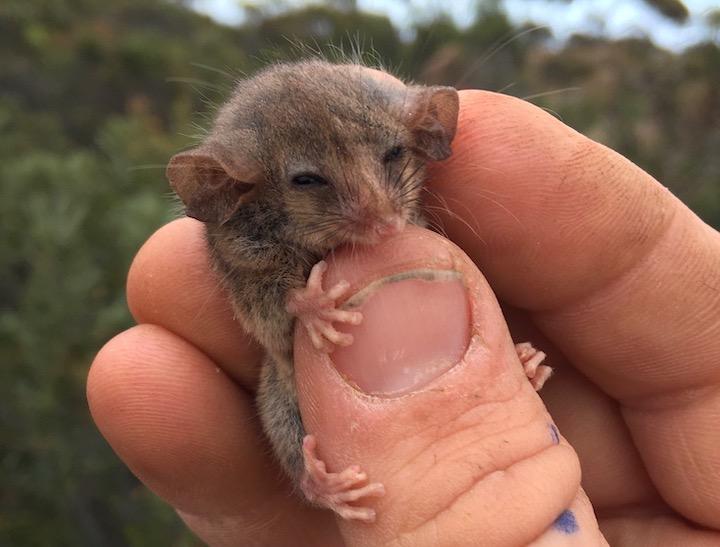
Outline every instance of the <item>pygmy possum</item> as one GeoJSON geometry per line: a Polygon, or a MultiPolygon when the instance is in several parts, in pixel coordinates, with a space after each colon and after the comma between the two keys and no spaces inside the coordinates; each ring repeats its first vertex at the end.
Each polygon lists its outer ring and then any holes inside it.
{"type": "MultiPolygon", "coordinates": [[[[306,435],[298,408],[293,365],[293,333],[295,318],[301,322],[317,350],[326,352],[352,343],[352,335],[338,331],[332,324],[360,324],[362,313],[337,306],[348,296],[349,283],[341,282],[327,289],[323,288],[324,256],[341,244],[370,245],[401,231],[407,223],[423,225],[421,200],[427,162],[449,158],[456,129],[459,104],[458,93],[453,87],[408,85],[391,76],[360,65],[311,60],[287,64],[277,64],[239,82],[227,102],[219,110],[208,135],[198,147],[173,156],[166,171],[171,185],[186,206],[186,214],[203,222],[211,259],[230,295],[237,317],[266,350],[256,402],[262,425],[279,463],[309,502],[335,511],[344,518],[372,522],[376,511],[362,504],[365,499],[384,495],[384,486],[371,482],[358,465],[330,473],[317,455],[315,436],[306,435]]],[[[541,363],[545,355],[526,343],[515,346],[528,376],[538,390],[551,371],[541,363]]]]}

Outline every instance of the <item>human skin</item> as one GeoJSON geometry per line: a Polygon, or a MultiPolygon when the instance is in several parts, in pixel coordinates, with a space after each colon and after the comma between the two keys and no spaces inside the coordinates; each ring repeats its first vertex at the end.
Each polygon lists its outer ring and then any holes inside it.
{"type": "Polygon", "coordinates": [[[372,250],[334,255],[326,282],[347,278],[358,290],[371,279],[421,266],[460,271],[464,284],[401,282],[375,294],[352,347],[326,357],[315,352],[301,330],[296,337],[296,367],[303,418],[330,470],[357,462],[387,488],[386,497],[372,502],[379,515],[374,525],[335,521],[331,513],[310,508],[296,498],[274,464],[254,416],[253,402],[260,352],[237,324],[209,264],[199,223],[184,218],[159,229],[139,252],[128,276],[128,302],[138,325],[112,339],[97,355],[88,378],[88,402],[99,429],[124,462],[150,488],[174,507],[199,537],[212,545],[599,545],[720,545],[720,365],[720,235],[702,222],[651,177],[619,155],[577,133],[533,105],[498,94],[464,90],[452,158],[432,167],[430,183],[445,234],[465,252],[430,232],[414,229],[372,250]],[[426,339],[433,329],[441,333],[426,353],[459,356],[459,364],[405,396],[368,397],[360,392],[383,390],[384,372],[373,349],[379,340],[402,347],[426,339]],[[545,352],[556,372],[538,397],[524,378],[507,333],[506,320],[514,341],[531,340],[545,352]],[[572,511],[578,529],[567,534],[552,523],[565,508],[572,511]],[[469,331],[450,327],[436,317],[469,316],[469,331]],[[561,431],[560,444],[554,444],[550,422],[561,431]],[[503,303],[504,320],[492,293],[503,303]],[[356,380],[352,386],[335,369],[356,380]]]}

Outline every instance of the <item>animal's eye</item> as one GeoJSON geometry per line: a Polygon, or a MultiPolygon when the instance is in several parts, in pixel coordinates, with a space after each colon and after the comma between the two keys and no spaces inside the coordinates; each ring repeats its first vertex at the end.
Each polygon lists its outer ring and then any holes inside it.
{"type": "Polygon", "coordinates": [[[385,163],[394,161],[398,159],[402,156],[404,152],[404,148],[400,145],[396,145],[388,150],[383,159],[385,163]]]}
{"type": "Polygon", "coordinates": [[[298,186],[324,186],[328,184],[328,183],[325,179],[318,175],[310,173],[306,173],[304,174],[296,175],[292,180],[292,184],[298,186]]]}

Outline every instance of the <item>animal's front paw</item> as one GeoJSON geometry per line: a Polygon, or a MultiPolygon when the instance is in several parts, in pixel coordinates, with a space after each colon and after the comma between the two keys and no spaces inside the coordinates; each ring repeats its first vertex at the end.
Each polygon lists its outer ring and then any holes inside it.
{"type": "Polygon", "coordinates": [[[320,261],[312,269],[305,288],[290,291],[287,307],[288,312],[296,316],[306,328],[315,348],[329,353],[337,346],[347,346],[353,343],[352,335],[339,332],[331,323],[336,322],[358,325],[362,320],[361,312],[337,309],[336,304],[347,292],[349,288],[349,282],[341,281],[325,292],[322,286],[322,279],[327,267],[326,261],[320,261]]]}
{"type": "Polygon", "coordinates": [[[523,366],[525,374],[530,381],[535,390],[539,391],[547,380],[551,376],[553,371],[551,367],[542,364],[547,355],[543,352],[538,350],[529,342],[523,342],[515,345],[516,352],[523,366]]]}
{"type": "Polygon", "coordinates": [[[304,472],[301,482],[301,488],[307,499],[312,503],[332,510],[346,520],[357,520],[365,522],[374,522],[376,514],[373,509],[351,504],[363,498],[384,496],[385,490],[381,483],[367,483],[367,475],[357,466],[351,466],[338,473],[332,473],[327,471],[325,463],[316,456],[316,441],[314,436],[308,434],[303,440],[304,472]]]}

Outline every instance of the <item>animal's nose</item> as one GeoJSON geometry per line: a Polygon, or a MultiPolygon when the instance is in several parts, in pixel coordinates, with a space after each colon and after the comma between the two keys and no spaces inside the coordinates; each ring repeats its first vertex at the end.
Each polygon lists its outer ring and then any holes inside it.
{"type": "Polygon", "coordinates": [[[379,222],[376,228],[378,235],[385,237],[400,233],[404,228],[406,223],[405,219],[398,215],[393,215],[393,216],[386,218],[379,222]]]}

